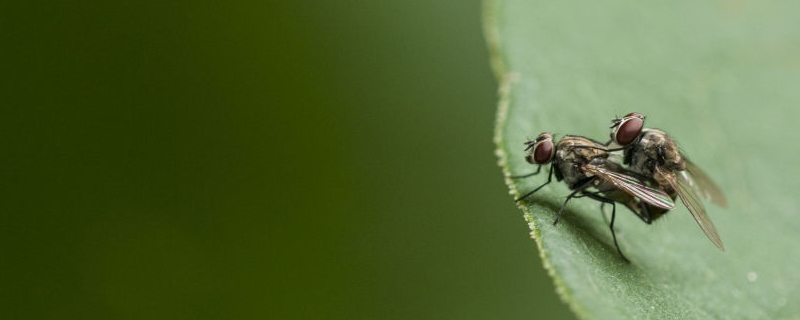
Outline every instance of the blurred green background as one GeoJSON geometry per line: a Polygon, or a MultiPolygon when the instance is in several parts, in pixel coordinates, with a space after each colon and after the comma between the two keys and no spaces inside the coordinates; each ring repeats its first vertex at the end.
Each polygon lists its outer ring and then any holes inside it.
{"type": "Polygon", "coordinates": [[[480,2],[446,1],[140,2],[3,2],[0,7],[2,93],[0,121],[2,193],[0,318],[9,319],[88,318],[101,319],[521,319],[571,317],[544,272],[520,211],[513,204],[496,163],[491,142],[497,93],[480,24],[480,2]]]}

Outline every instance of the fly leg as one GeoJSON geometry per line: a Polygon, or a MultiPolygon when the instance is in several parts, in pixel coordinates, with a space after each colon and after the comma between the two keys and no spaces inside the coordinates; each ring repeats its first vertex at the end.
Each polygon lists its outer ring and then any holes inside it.
{"type": "Polygon", "coordinates": [[[600,210],[601,208],[601,214],[604,221],[607,225],[610,222],[605,214],[605,212],[604,208],[606,204],[610,203],[614,204],[612,200],[605,198],[603,198],[600,194],[600,192],[583,192],[582,195],[578,195],[573,198],[577,198],[588,197],[590,198],[601,202],[600,210]]]}
{"type": "Polygon", "coordinates": [[[539,165],[536,171],[532,173],[522,175],[514,176],[509,177],[512,179],[517,179],[524,178],[536,175],[541,171],[541,165],[539,165]]]}
{"type": "Polygon", "coordinates": [[[649,206],[644,201],[638,200],[632,200],[625,204],[637,217],[647,224],[651,224],[654,219],[650,212],[651,209],[658,209],[655,207],[649,206]]]}
{"type": "MultiPolygon", "coordinates": [[[[595,193],[584,193],[584,195],[588,197],[596,200],[601,202],[601,211],[603,206],[606,204],[612,204],[612,215],[611,220],[609,224],[609,227],[611,231],[615,246],[618,252],[625,262],[631,262],[627,258],[622,252],[618,244],[614,228],[615,214],[615,210],[616,206],[614,201],[610,199],[602,197],[595,193]]],[[[604,220],[606,219],[605,215],[603,210],[603,216],[604,220]]]]}
{"type": "Polygon", "coordinates": [[[569,194],[564,202],[561,207],[553,224],[556,225],[568,202],[573,198],[587,196],[592,197],[588,194],[583,192],[585,189],[590,187],[594,184],[592,183],[597,179],[596,175],[591,177],[580,183],[576,185],[578,186],[574,188],[573,187],[574,191],[569,194]],[[577,195],[580,191],[581,195],[577,195]]]}
{"type": "MultiPolygon", "coordinates": [[[[529,192],[516,199],[515,202],[518,202],[533,194],[539,190],[543,187],[551,182],[553,174],[553,171],[554,165],[551,165],[549,172],[547,181],[532,191],[529,192]]],[[[539,168],[535,173],[522,176],[518,176],[520,177],[524,177],[533,175],[538,173],[541,168],[541,166],[539,166],[539,168]]]]}
{"type": "MultiPolygon", "coordinates": [[[[600,210],[601,208],[601,214],[603,219],[605,223],[609,223],[607,216],[605,215],[604,206],[608,203],[606,202],[602,202],[601,205],[600,210]]],[[[615,207],[615,205],[613,202],[612,205],[613,206],[615,207]]],[[[612,213],[614,210],[614,208],[612,208],[612,213]]]]}

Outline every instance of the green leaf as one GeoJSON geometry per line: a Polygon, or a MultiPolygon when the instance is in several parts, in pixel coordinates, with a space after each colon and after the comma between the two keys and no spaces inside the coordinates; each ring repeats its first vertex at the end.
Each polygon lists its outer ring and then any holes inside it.
{"type": "Polygon", "coordinates": [[[623,207],[618,205],[616,228],[621,248],[632,262],[626,263],[617,254],[598,202],[581,198],[571,201],[557,226],[551,223],[569,191],[563,183],[551,183],[520,205],[560,296],[581,319],[780,319],[800,317],[800,215],[796,214],[800,205],[800,124],[800,1],[676,1],[654,2],[622,1],[552,1],[500,0],[485,2],[485,30],[500,88],[495,142],[502,167],[512,194],[516,197],[546,182],[546,170],[534,177],[513,180],[507,177],[533,172],[536,168],[524,161],[523,142],[545,131],[561,134],[576,134],[607,141],[610,118],[635,111],[647,115],[646,126],[665,129],[681,146],[685,153],[722,187],[729,201],[729,209],[706,203],[707,210],[727,249],[720,252],[706,237],[682,204],[652,225],[645,224],[623,207]]]}

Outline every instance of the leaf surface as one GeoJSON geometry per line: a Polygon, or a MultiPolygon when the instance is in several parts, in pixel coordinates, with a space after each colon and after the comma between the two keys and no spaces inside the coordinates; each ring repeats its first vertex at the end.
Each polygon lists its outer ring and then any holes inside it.
{"type": "Polygon", "coordinates": [[[657,3],[626,1],[548,1],[497,0],[485,2],[485,30],[500,88],[495,141],[498,156],[512,194],[517,197],[546,182],[546,167],[539,175],[518,180],[507,177],[533,172],[536,168],[525,161],[524,142],[547,130],[558,135],[575,134],[606,142],[611,118],[635,111],[647,115],[645,126],[663,129],[679,143],[685,153],[720,186],[730,202],[726,209],[704,202],[727,251],[721,252],[708,240],[683,205],[648,226],[622,206],[617,206],[616,229],[621,248],[632,263],[625,263],[616,252],[598,202],[586,198],[571,200],[558,225],[551,225],[569,190],[564,184],[555,181],[520,204],[544,262],[556,284],[559,295],[581,319],[786,319],[800,316],[800,220],[797,212],[800,207],[800,142],[800,89],[800,1],[722,1],[710,2],[676,1],[657,3]]]}

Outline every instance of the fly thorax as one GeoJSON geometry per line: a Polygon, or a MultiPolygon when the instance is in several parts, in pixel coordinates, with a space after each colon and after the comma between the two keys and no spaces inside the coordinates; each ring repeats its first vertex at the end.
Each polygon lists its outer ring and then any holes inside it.
{"type": "Polygon", "coordinates": [[[564,182],[569,186],[573,186],[580,181],[586,178],[586,174],[582,169],[580,164],[575,162],[569,161],[559,161],[558,165],[563,177],[564,182]]]}
{"type": "Polygon", "coordinates": [[[664,145],[662,153],[663,161],[660,165],[666,169],[670,171],[681,171],[685,170],[685,162],[680,153],[677,147],[674,143],[664,145]]]}
{"type": "Polygon", "coordinates": [[[683,171],[686,169],[685,162],[680,156],[675,157],[671,159],[665,163],[665,168],[670,171],[676,172],[677,171],[683,171]]]}
{"type": "Polygon", "coordinates": [[[644,129],[639,140],[629,149],[630,165],[631,170],[645,176],[652,176],[656,166],[662,167],[667,163],[674,161],[672,152],[669,152],[671,145],[675,146],[663,131],[656,129],[644,129]]]}
{"type": "Polygon", "coordinates": [[[572,136],[566,136],[561,139],[556,147],[556,152],[555,161],[563,176],[565,183],[571,187],[591,176],[583,170],[583,166],[590,162],[596,158],[604,158],[608,156],[604,146],[584,137],[572,136]]]}
{"type": "Polygon", "coordinates": [[[558,147],[556,153],[556,157],[554,158],[568,162],[573,162],[576,160],[576,156],[571,147],[558,147]]]}
{"type": "Polygon", "coordinates": [[[644,176],[652,176],[657,160],[657,154],[642,144],[637,144],[629,150],[629,168],[633,171],[644,176]]]}

